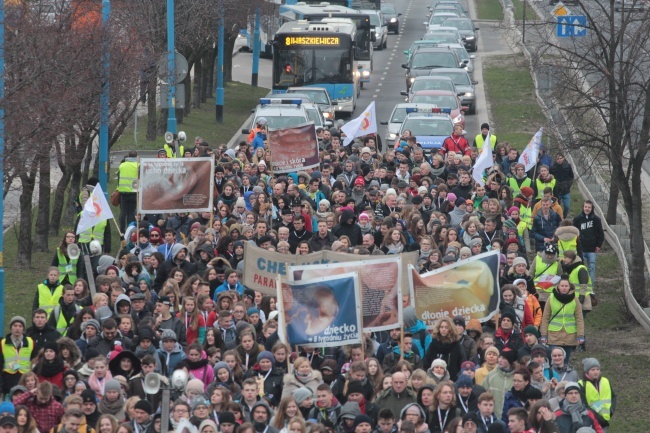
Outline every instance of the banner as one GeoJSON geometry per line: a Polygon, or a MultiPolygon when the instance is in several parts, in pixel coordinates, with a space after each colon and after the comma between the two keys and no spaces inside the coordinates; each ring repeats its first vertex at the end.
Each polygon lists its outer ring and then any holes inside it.
{"type": "Polygon", "coordinates": [[[484,141],[487,145],[484,145],[482,150],[474,165],[472,175],[474,180],[481,186],[485,185],[484,180],[484,171],[488,169],[494,165],[491,143],[490,142],[491,137],[489,131],[484,141]]]}
{"type": "Polygon", "coordinates": [[[359,297],[359,280],[356,271],[333,276],[293,282],[282,282],[281,296],[278,302],[280,322],[278,327],[282,330],[280,338],[292,345],[296,345],[316,347],[330,347],[361,343],[361,307],[359,297]],[[286,329],[286,334],[284,339],[282,334],[286,329]]]}
{"type": "MultiPolygon", "coordinates": [[[[242,282],[245,287],[273,296],[277,296],[276,285],[276,278],[279,274],[283,279],[291,279],[288,274],[289,266],[314,265],[324,265],[336,263],[358,261],[362,257],[364,261],[370,262],[387,258],[384,256],[362,256],[351,254],[328,251],[321,251],[305,255],[295,255],[278,253],[262,249],[247,242],[244,242],[245,269],[242,282]]],[[[401,269],[406,270],[409,264],[416,265],[419,256],[418,252],[403,253],[398,256],[402,260],[401,269]]],[[[409,276],[407,272],[402,272],[401,287],[409,287],[409,276]]]]}
{"type": "Polygon", "coordinates": [[[98,183],[94,188],[92,193],[89,197],[84,205],[77,228],[76,234],[80,234],[86,230],[93,227],[102,222],[114,217],[100,184],[98,183]]]}
{"type": "Polygon", "coordinates": [[[374,260],[358,260],[358,259],[369,257],[356,255],[357,261],[344,263],[322,265],[290,266],[288,270],[290,279],[296,282],[331,275],[337,275],[349,272],[358,272],[361,292],[361,299],[364,331],[375,332],[401,327],[402,309],[402,293],[401,289],[402,273],[402,259],[398,256],[384,256],[380,259],[374,260]]]}
{"type": "Polygon", "coordinates": [[[316,126],[312,123],[301,125],[283,129],[270,129],[267,136],[269,149],[271,150],[271,168],[274,174],[295,172],[319,166],[319,150],[315,127],[316,126]]]}
{"type": "Polygon", "coordinates": [[[500,251],[495,250],[465,259],[431,272],[420,275],[414,267],[409,267],[411,296],[414,302],[417,317],[423,321],[429,329],[433,329],[437,320],[442,317],[464,316],[466,321],[477,318],[480,322],[487,322],[498,309],[500,297],[499,280],[499,269],[500,251]]]}
{"type": "Polygon", "coordinates": [[[346,135],[343,142],[344,147],[354,140],[354,138],[364,136],[378,131],[375,110],[375,103],[373,100],[361,115],[354,119],[353,119],[341,127],[341,131],[346,135]]]}
{"type": "Polygon", "coordinates": [[[524,164],[525,168],[525,171],[528,171],[534,167],[537,163],[539,155],[539,151],[542,144],[542,140],[543,128],[540,128],[538,132],[535,134],[519,157],[518,163],[524,164]]]}
{"type": "Polygon", "coordinates": [[[140,162],[140,174],[138,204],[138,212],[143,213],[211,212],[213,210],[214,158],[175,158],[171,159],[143,158],[140,162]]]}

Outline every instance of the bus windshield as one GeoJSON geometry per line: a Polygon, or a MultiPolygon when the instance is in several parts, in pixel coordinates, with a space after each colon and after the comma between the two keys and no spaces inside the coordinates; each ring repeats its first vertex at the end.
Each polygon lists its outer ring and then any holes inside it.
{"type": "Polygon", "coordinates": [[[276,79],[276,87],[286,87],[316,84],[352,82],[352,78],[350,50],[341,48],[296,48],[289,50],[277,50],[274,59],[274,75],[276,79]]]}

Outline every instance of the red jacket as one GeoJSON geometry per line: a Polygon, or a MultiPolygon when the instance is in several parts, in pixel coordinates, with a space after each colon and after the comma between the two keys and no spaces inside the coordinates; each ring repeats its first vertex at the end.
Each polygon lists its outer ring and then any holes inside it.
{"type": "Polygon", "coordinates": [[[471,156],[471,149],[469,144],[467,140],[462,136],[456,136],[452,134],[452,135],[446,138],[443,143],[439,151],[442,155],[449,151],[453,151],[459,154],[471,156]]]}

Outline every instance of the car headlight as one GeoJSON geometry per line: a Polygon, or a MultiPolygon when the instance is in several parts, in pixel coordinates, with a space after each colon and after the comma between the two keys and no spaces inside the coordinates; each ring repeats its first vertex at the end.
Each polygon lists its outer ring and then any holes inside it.
{"type": "Polygon", "coordinates": [[[466,97],[474,97],[474,93],[470,92],[466,92],[464,95],[466,97]]]}
{"type": "Polygon", "coordinates": [[[395,140],[397,138],[397,134],[393,133],[389,133],[388,135],[388,139],[391,140],[395,140]]]}
{"type": "Polygon", "coordinates": [[[468,36],[464,38],[469,41],[472,41],[476,38],[473,36],[468,36]]]}
{"type": "Polygon", "coordinates": [[[361,73],[363,77],[369,77],[370,75],[370,71],[366,70],[363,70],[361,73]]]}
{"type": "Polygon", "coordinates": [[[412,77],[410,78],[409,79],[410,83],[412,83],[416,80],[414,79],[416,78],[412,77]]]}
{"type": "Polygon", "coordinates": [[[323,115],[323,116],[325,119],[329,119],[331,116],[332,115],[328,112],[324,112],[323,115]]]}
{"type": "Polygon", "coordinates": [[[397,22],[397,18],[392,18],[391,17],[390,22],[393,23],[397,22]]]}
{"type": "Polygon", "coordinates": [[[451,120],[455,124],[462,122],[463,119],[461,114],[460,114],[451,120]]]}

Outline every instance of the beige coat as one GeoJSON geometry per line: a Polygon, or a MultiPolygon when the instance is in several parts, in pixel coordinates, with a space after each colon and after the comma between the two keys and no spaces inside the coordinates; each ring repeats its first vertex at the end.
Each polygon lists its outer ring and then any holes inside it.
{"type": "Polygon", "coordinates": [[[583,316],[582,315],[582,309],[580,303],[577,298],[573,301],[576,305],[574,317],[576,321],[576,326],[577,332],[572,334],[567,333],[564,328],[557,332],[549,332],[548,330],[549,322],[556,311],[552,311],[551,302],[547,302],[544,309],[542,321],[540,329],[540,333],[542,337],[548,337],[548,345],[567,346],[578,346],[578,337],[584,337],[585,333],[583,316]]]}

